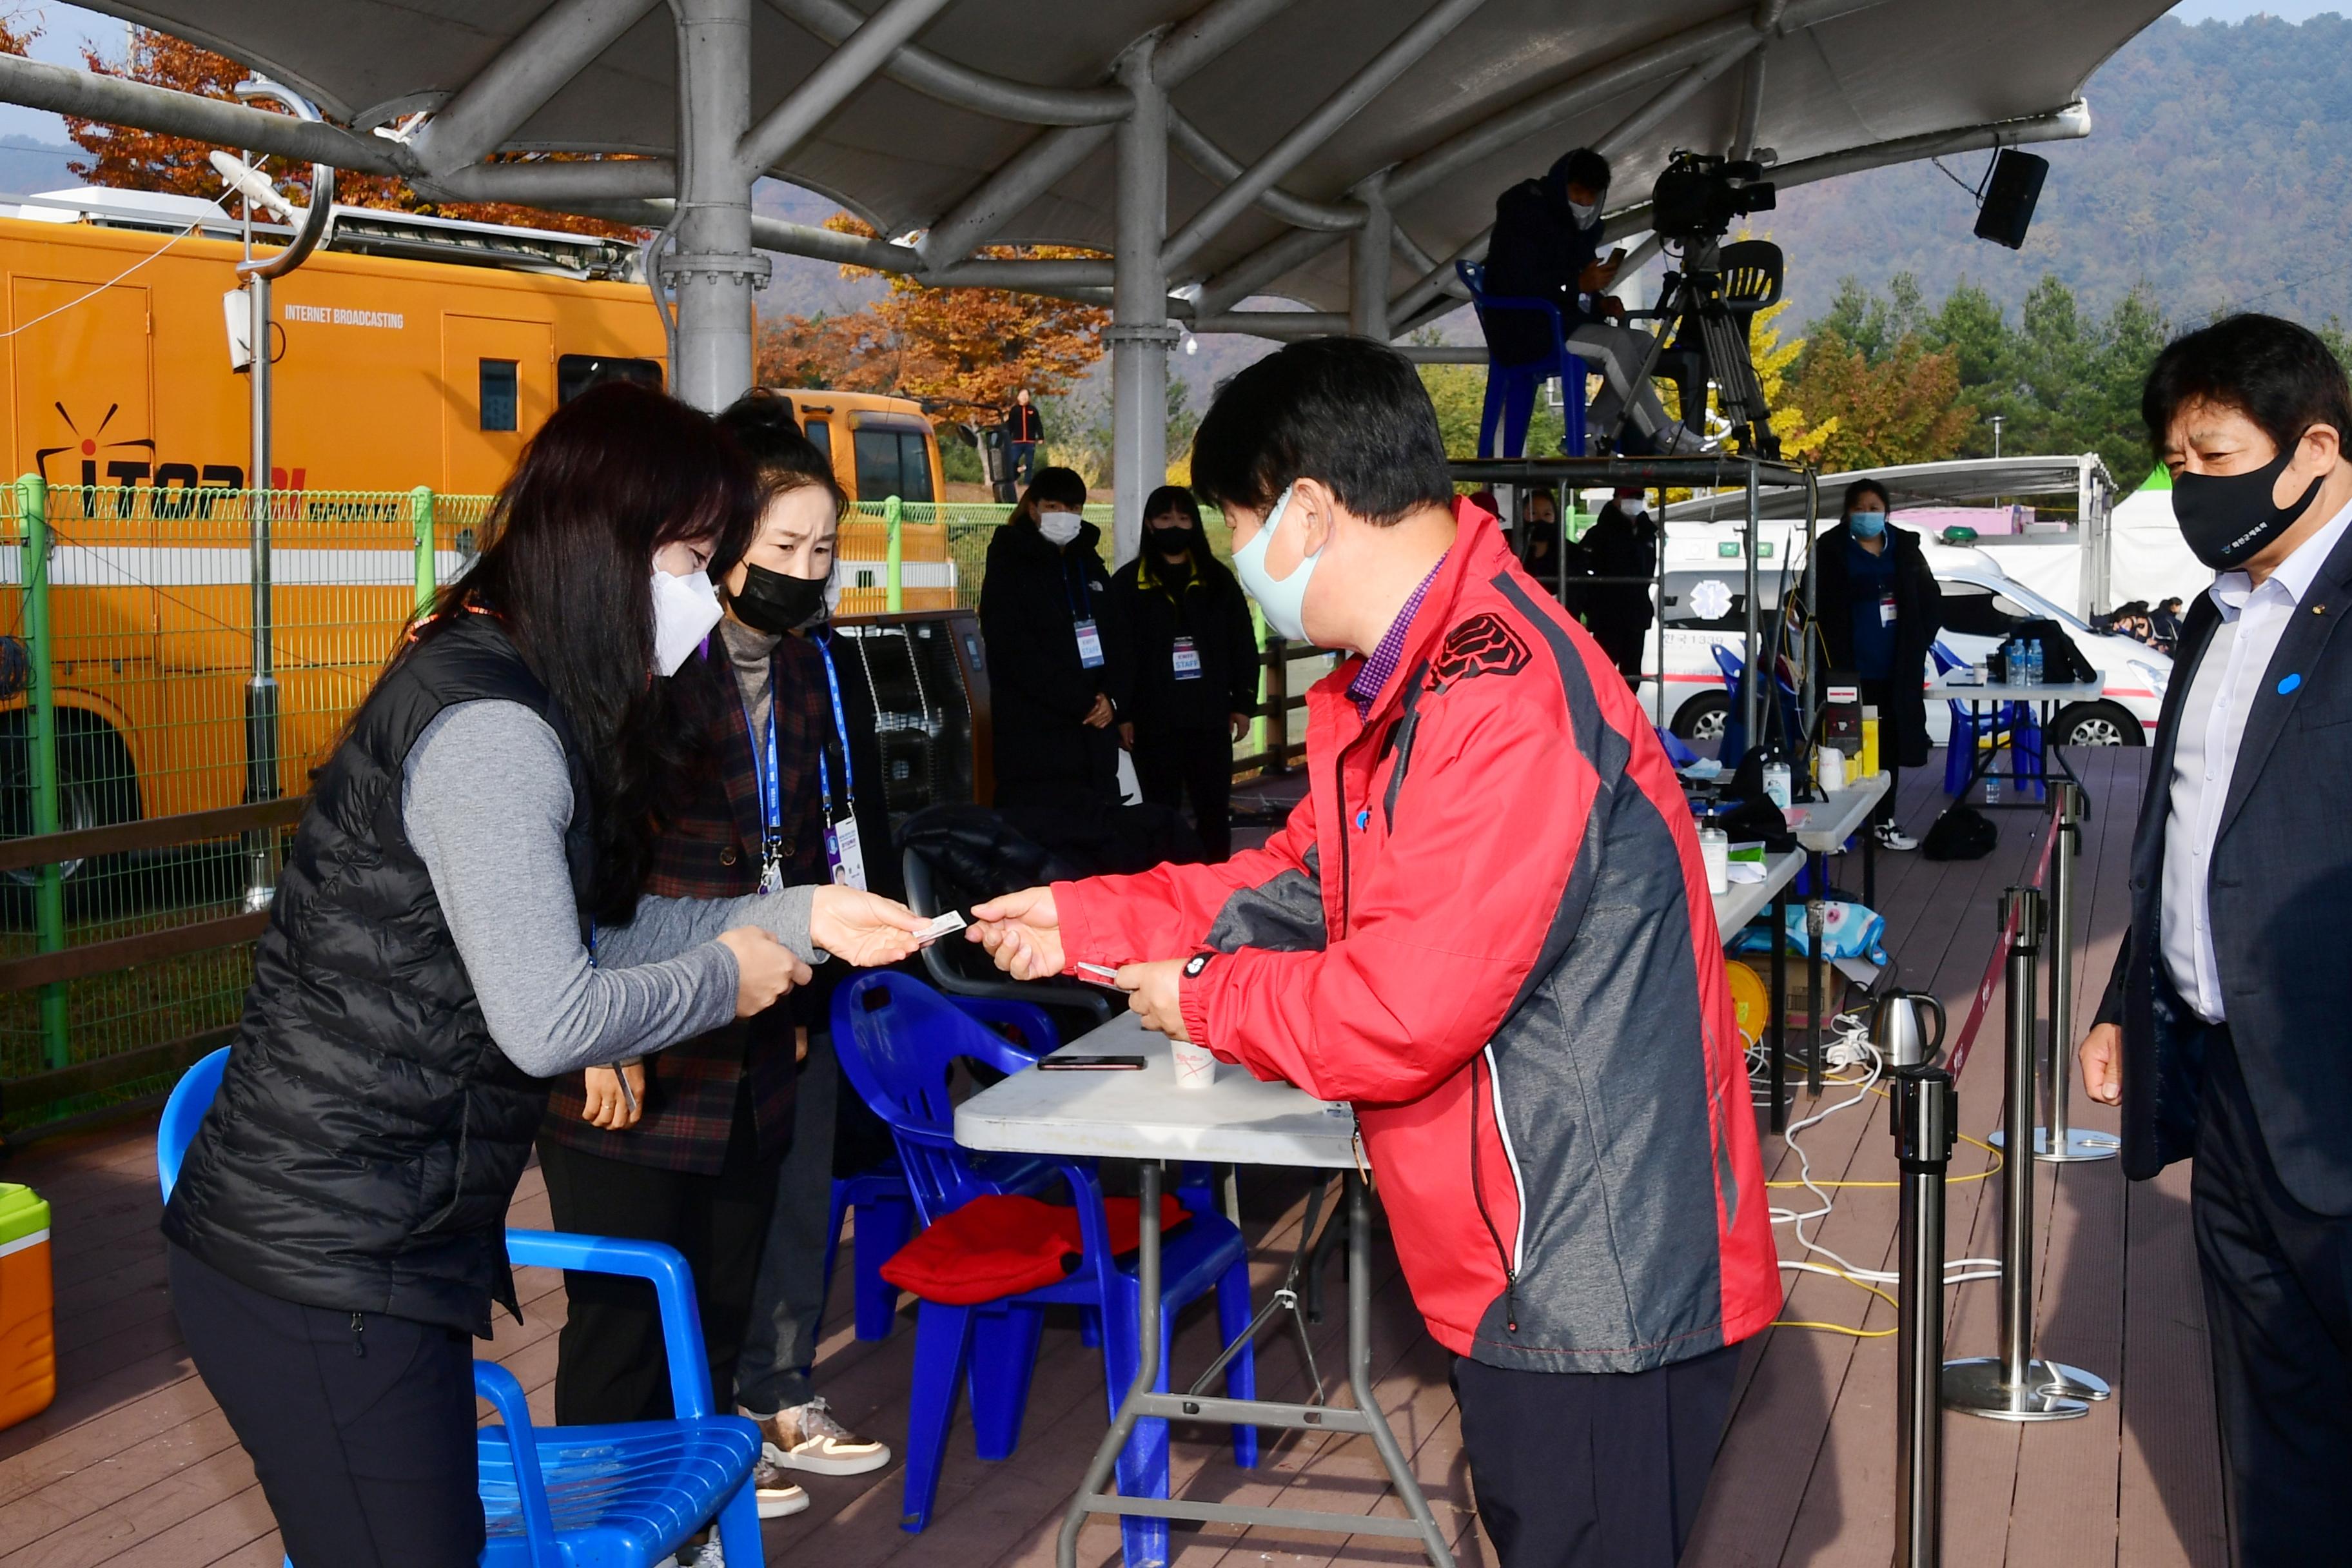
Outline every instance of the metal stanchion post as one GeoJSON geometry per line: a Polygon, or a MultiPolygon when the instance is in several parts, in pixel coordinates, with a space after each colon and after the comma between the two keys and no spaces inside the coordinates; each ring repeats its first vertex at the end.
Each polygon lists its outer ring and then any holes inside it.
{"type": "Polygon", "coordinates": [[[2050,782],[2058,805],[2050,870],[2051,953],[2048,1051],[2044,1064],[2045,1124],[2034,1134],[2034,1158],[2048,1163],[2079,1163],[2116,1158],[2120,1152],[2120,1139],[2113,1133],[2072,1129],[2068,1119],[2074,1033],[2073,995],[2074,983],[2073,949],[2075,858],[2079,854],[2084,797],[2078,784],[2063,777],[2050,782]]]}
{"type": "Polygon", "coordinates": [[[1943,1269],[1947,1172],[1956,1132],[1957,1103],[1950,1075],[1938,1067],[1913,1067],[1890,1071],[1891,1114],[1900,1171],[1896,1522],[1895,1568],[1937,1568],[1940,1559],[1941,1502],[1941,1405],[1938,1395],[1943,1344],[1943,1269]]]}
{"type": "MultiPolygon", "coordinates": [[[[2040,1422],[2086,1415],[2085,1399],[2107,1396],[2105,1382],[2077,1368],[2036,1359],[2031,1354],[2034,1279],[2033,1161],[2005,1156],[2002,1168],[2003,1210],[1999,1355],[1945,1363],[1941,1383],[1944,1405],[1954,1410],[1999,1420],[2040,1422]]],[[[2037,1060],[2036,956],[2043,933],[2043,900],[2038,889],[2011,887],[2005,894],[2000,912],[2003,930],[2014,924],[2006,973],[2004,1143],[2010,1150],[2029,1147],[2037,1060]]]]}

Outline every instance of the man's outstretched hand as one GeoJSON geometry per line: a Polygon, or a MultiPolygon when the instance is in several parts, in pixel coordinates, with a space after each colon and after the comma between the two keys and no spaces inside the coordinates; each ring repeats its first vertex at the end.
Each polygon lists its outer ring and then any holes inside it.
{"type": "Polygon", "coordinates": [[[1055,899],[1049,887],[1034,887],[989,900],[972,908],[973,923],[965,931],[967,939],[981,943],[1000,970],[1021,981],[1038,980],[1062,973],[1066,964],[1055,899]]]}

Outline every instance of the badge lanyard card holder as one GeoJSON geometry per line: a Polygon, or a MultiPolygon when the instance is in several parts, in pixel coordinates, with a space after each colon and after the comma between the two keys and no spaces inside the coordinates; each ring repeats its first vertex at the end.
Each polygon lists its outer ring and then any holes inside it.
{"type": "Polygon", "coordinates": [[[1106,663],[1098,625],[1092,614],[1090,591],[1086,584],[1083,566],[1079,571],[1076,595],[1069,595],[1068,567],[1066,562],[1064,568],[1066,593],[1072,609],[1075,633],[1082,668],[1098,669],[1106,663]]]}
{"type": "Polygon", "coordinates": [[[834,807],[827,748],[819,747],[820,785],[825,825],[825,847],[829,871],[834,882],[864,890],[867,886],[859,827],[855,814],[855,783],[845,715],[831,646],[830,633],[814,637],[824,668],[835,732],[838,739],[844,775],[844,805],[837,816],[834,807]]]}

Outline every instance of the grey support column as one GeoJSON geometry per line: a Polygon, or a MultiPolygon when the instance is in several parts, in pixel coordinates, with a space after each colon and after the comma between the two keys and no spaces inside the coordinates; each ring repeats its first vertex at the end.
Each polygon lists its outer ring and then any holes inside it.
{"type": "Polygon", "coordinates": [[[751,0],[676,0],[679,38],[680,175],[675,247],[656,262],[677,301],[676,362],[671,368],[671,389],[680,399],[711,413],[725,407],[752,385],[752,292],[766,282],[771,264],[751,247],[751,186],[755,172],[744,168],[738,154],[751,123],[751,0]]]}
{"type": "Polygon", "coordinates": [[[1351,281],[1349,331],[1384,343],[1391,337],[1389,295],[1394,233],[1393,216],[1384,195],[1385,171],[1360,181],[1352,193],[1363,205],[1364,224],[1351,235],[1351,281]]]}
{"type": "Polygon", "coordinates": [[[1134,557],[1139,548],[1143,504],[1166,473],[1166,395],[1169,349],[1181,334],[1167,321],[1167,275],[1163,258],[1167,222],[1168,111],[1165,91],[1153,79],[1153,41],[1146,38],[1120,58],[1118,79],[1131,92],[1135,107],[1116,130],[1117,187],[1113,325],[1107,333],[1113,353],[1114,482],[1114,566],[1134,557]]]}

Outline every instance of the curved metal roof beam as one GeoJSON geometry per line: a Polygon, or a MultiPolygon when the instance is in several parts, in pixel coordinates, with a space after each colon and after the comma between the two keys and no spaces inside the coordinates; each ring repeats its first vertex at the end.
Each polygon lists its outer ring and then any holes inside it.
{"type": "MultiPolygon", "coordinates": [[[[1061,89],[1021,82],[960,66],[929,50],[908,44],[898,47],[881,68],[891,79],[940,101],[999,119],[1045,125],[1085,126],[1108,124],[1125,117],[1130,102],[1126,92],[1116,88],[1061,89]]],[[[867,16],[842,0],[765,0],[769,7],[836,48],[866,23],[867,16]]]]}
{"type": "Polygon", "coordinates": [[[325,122],[301,121],[283,114],[9,55],[0,55],[0,101],[115,124],[131,125],[227,148],[239,148],[304,162],[327,163],[341,170],[408,177],[416,172],[407,149],[385,139],[359,135],[325,122]]]}
{"type": "MultiPolygon", "coordinates": [[[[893,61],[915,51],[908,40],[950,4],[949,0],[887,0],[884,5],[835,43],[833,52],[776,106],[746,132],[737,149],[737,160],[747,176],[767,172],[798,146],[877,73],[889,71],[893,61]]],[[[831,4],[833,0],[796,0],[803,4],[831,4]]]]}
{"type": "Polygon", "coordinates": [[[669,197],[677,190],[677,166],[668,158],[632,158],[628,159],[557,160],[472,164],[437,175],[415,175],[411,182],[422,192],[442,199],[542,205],[572,200],[608,198],[669,197]]]}
{"type": "MultiPolygon", "coordinates": [[[[1352,231],[1362,226],[1366,216],[1360,206],[1316,202],[1271,185],[1256,198],[1258,207],[1297,227],[1336,232],[1352,231]]],[[[1171,109],[1170,117],[1171,142],[1176,150],[1203,175],[1229,184],[1242,177],[1243,167],[1187,118],[1171,109]]]]}
{"type": "MultiPolygon", "coordinates": [[[[1028,143],[930,226],[919,246],[929,264],[939,265],[959,258],[990,239],[1010,220],[1108,142],[1112,132],[1107,125],[1051,129],[1028,143]]],[[[1152,53],[1153,80],[1164,89],[1172,89],[1295,0],[1213,0],[1157,43],[1152,53]]]]}
{"type": "Polygon", "coordinates": [[[408,143],[422,165],[436,174],[466,168],[496,151],[545,103],[654,8],[658,0],[556,0],[436,110],[408,143]]]}
{"type": "Polygon", "coordinates": [[[1486,1],[1442,0],[1383,48],[1366,66],[1265,152],[1240,178],[1229,184],[1190,218],[1163,247],[1163,267],[1172,272],[1281,178],[1330,138],[1486,1]]]}
{"type": "MultiPolygon", "coordinates": [[[[2064,106],[2044,112],[1945,132],[1930,132],[1867,144],[1779,165],[1768,171],[1776,188],[1784,189],[1881,167],[1964,152],[2084,138],[2090,134],[2092,124],[2088,104],[2078,99],[2064,106]]],[[[1650,203],[1644,202],[1608,215],[1603,221],[1603,237],[1613,238],[1649,228],[1650,203]]]]}

